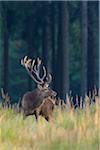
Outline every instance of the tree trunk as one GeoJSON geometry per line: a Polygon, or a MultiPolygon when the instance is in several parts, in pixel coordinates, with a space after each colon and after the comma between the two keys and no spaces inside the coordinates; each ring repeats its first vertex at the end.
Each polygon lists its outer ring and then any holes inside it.
{"type": "MultiPolygon", "coordinates": [[[[28,47],[28,56],[31,58],[33,58],[34,51],[32,38],[33,37],[29,36],[28,47]]],[[[32,78],[30,77],[28,77],[28,90],[30,90],[31,92],[32,88],[32,78]]]]}
{"type": "MultiPolygon", "coordinates": [[[[1,59],[2,53],[2,48],[1,50],[2,46],[1,41],[0,43],[0,47],[1,51],[0,56],[0,88],[2,86],[1,82],[2,82],[1,76],[2,72],[2,66],[1,68],[2,63],[1,65],[2,59],[1,61],[2,57],[1,59]]],[[[2,38],[2,34],[1,36],[2,32],[2,15],[1,8],[2,10],[1,0],[0,3],[0,21],[1,19],[0,24],[0,39],[2,38]]]]}
{"type": "Polygon", "coordinates": [[[56,36],[57,38],[56,31],[56,25],[57,27],[56,22],[56,16],[57,18],[56,11],[56,6],[54,1],[52,4],[52,8],[51,21],[52,22],[51,27],[52,33],[51,31],[52,35],[52,39],[51,37],[52,41],[51,45],[52,47],[52,68],[53,80],[53,84],[52,85],[55,90],[56,86],[56,60],[57,62],[56,53],[56,36]]]}
{"type": "MultiPolygon", "coordinates": [[[[99,69],[98,73],[99,79],[99,86],[98,84],[99,92],[99,97],[100,95],[100,24],[99,26],[99,42],[98,40],[99,44],[99,56],[98,54],[99,58],[99,69]]],[[[99,3],[99,17],[100,15],[100,1],[99,3]]],[[[100,21],[100,20],[99,19],[99,21],[100,21]]]]}
{"type": "MultiPolygon", "coordinates": [[[[35,24],[34,19],[33,19],[35,15],[34,14],[34,13],[30,15],[29,19],[28,28],[27,26],[28,30],[27,32],[28,40],[27,38],[28,50],[28,56],[33,59],[35,56],[35,50],[34,45],[35,45],[34,41],[36,41],[34,39],[35,35],[34,37],[35,33],[35,24]]],[[[29,75],[28,78],[28,90],[30,90],[31,92],[33,83],[32,78],[29,77],[29,75]]],[[[32,6],[34,10],[34,5],[32,5],[32,6]]]]}
{"type": "Polygon", "coordinates": [[[81,95],[84,96],[87,91],[87,57],[88,45],[87,47],[88,39],[88,30],[87,15],[87,1],[82,1],[82,16],[81,25],[81,29],[82,35],[81,33],[82,41],[82,45],[81,43],[82,49],[82,54],[81,57],[82,55],[81,60],[81,95]]]}
{"type": "Polygon", "coordinates": [[[6,4],[2,3],[2,15],[1,13],[2,17],[2,26],[3,24],[2,29],[3,43],[3,65],[2,63],[3,67],[3,87],[6,92],[8,91],[8,68],[9,64],[8,66],[9,61],[8,56],[9,58],[9,40],[8,29],[7,14],[7,8],[6,4]]]}
{"type": "Polygon", "coordinates": [[[60,69],[56,72],[58,72],[58,89],[60,93],[60,96],[65,99],[66,92],[67,94],[69,90],[69,30],[68,32],[69,26],[69,21],[68,8],[68,4],[67,0],[66,2],[62,1],[64,2],[59,3],[59,9],[60,7],[59,14],[59,26],[58,41],[58,58],[57,56],[58,61],[57,65],[57,69],[60,69]]]}
{"type": "Polygon", "coordinates": [[[50,18],[50,6],[49,2],[45,2],[47,3],[44,5],[44,16],[43,20],[44,18],[43,23],[43,28],[42,32],[43,30],[42,35],[43,39],[42,48],[42,56],[44,65],[46,66],[48,71],[51,72],[51,33],[50,18]]]}
{"type": "Polygon", "coordinates": [[[99,22],[98,17],[99,19],[98,15],[99,11],[98,4],[98,2],[91,2],[93,3],[88,2],[89,5],[88,10],[89,21],[88,30],[89,34],[88,41],[88,90],[93,90],[93,89],[95,85],[98,89],[99,85],[99,22]]]}

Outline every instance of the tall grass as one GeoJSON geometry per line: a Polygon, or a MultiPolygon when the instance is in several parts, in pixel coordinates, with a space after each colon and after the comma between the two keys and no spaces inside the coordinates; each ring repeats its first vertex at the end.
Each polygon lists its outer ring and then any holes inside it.
{"type": "Polygon", "coordinates": [[[79,110],[74,112],[73,110],[70,111],[66,109],[65,110],[55,109],[54,116],[54,123],[49,123],[45,121],[42,117],[40,117],[38,123],[36,123],[35,118],[31,116],[24,120],[21,114],[18,114],[14,113],[11,109],[7,110],[1,109],[0,112],[0,150],[100,150],[100,106],[99,102],[100,100],[97,100],[96,104],[89,107],[88,106],[86,110],[79,110]]]}

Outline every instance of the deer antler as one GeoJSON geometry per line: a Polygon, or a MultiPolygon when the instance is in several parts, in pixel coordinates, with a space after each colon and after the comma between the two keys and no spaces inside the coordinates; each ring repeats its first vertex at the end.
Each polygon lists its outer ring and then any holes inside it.
{"type": "Polygon", "coordinates": [[[44,66],[42,67],[43,71],[43,73],[42,77],[40,77],[40,73],[41,61],[39,58],[35,59],[31,60],[33,59],[28,59],[27,55],[26,57],[25,55],[24,59],[21,60],[21,65],[23,65],[27,71],[28,73],[35,82],[39,84],[44,84],[45,83],[49,84],[51,82],[52,78],[50,74],[48,74],[48,75],[47,77],[47,72],[45,67],[44,66]]]}
{"type": "Polygon", "coordinates": [[[52,81],[52,77],[51,74],[48,74],[47,78],[46,76],[46,83],[50,84],[49,83],[52,81]]]}

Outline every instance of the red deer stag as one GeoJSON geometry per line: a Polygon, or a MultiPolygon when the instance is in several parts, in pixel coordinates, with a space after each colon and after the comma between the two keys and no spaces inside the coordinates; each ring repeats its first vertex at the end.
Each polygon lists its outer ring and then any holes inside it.
{"type": "Polygon", "coordinates": [[[47,74],[47,71],[45,67],[41,65],[41,60],[38,58],[34,60],[28,59],[26,55],[21,61],[22,66],[23,65],[30,76],[37,84],[37,88],[34,90],[25,94],[24,95],[21,101],[20,106],[21,106],[23,111],[24,117],[31,115],[35,115],[36,120],[37,120],[39,115],[41,115],[48,121],[49,121],[52,115],[53,110],[54,108],[54,104],[52,98],[56,96],[56,92],[52,90],[49,86],[50,82],[51,82],[52,78],[51,74],[47,74]],[[42,76],[40,76],[40,69],[42,72],[42,76]]]}

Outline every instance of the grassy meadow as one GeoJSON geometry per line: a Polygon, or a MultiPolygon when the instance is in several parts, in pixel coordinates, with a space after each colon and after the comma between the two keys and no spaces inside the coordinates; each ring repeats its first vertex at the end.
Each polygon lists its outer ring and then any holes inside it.
{"type": "Polygon", "coordinates": [[[0,150],[100,150],[100,109],[99,98],[97,98],[96,104],[90,107],[87,107],[86,110],[79,110],[75,111],[67,109],[63,110],[63,112],[60,108],[56,108],[54,112],[54,123],[49,123],[44,120],[44,118],[40,117],[38,123],[36,123],[35,118],[34,116],[27,117],[24,121],[23,119],[23,115],[14,113],[11,109],[8,110],[0,109],[0,150]]]}

